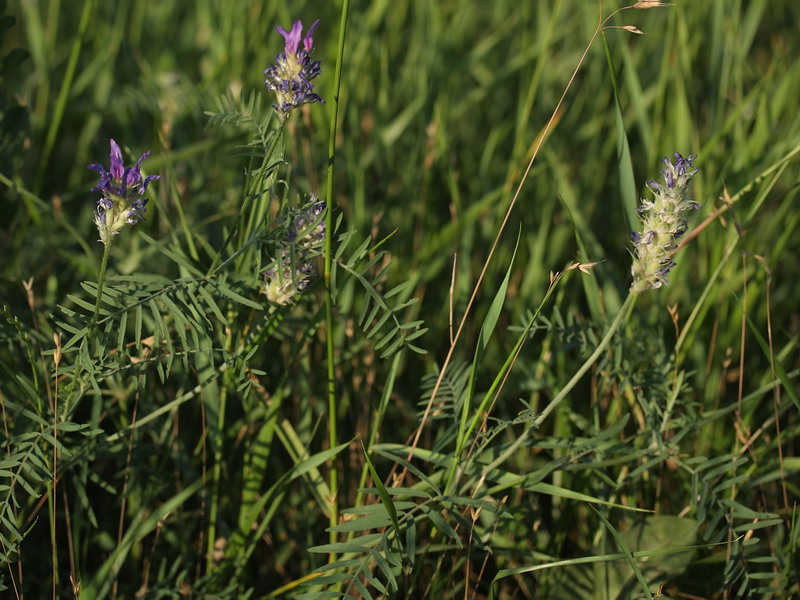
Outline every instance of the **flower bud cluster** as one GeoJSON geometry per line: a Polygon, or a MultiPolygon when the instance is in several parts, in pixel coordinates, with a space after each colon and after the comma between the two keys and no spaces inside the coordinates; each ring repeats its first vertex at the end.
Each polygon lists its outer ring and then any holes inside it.
{"type": "Polygon", "coordinates": [[[278,247],[277,256],[270,266],[263,272],[264,282],[263,290],[270,302],[280,305],[288,304],[293,297],[307,289],[318,274],[313,261],[319,254],[326,237],[326,224],[324,219],[325,203],[312,195],[311,203],[303,209],[293,211],[288,215],[284,238],[278,247]]]}
{"type": "Polygon", "coordinates": [[[159,179],[159,175],[153,175],[142,178],[140,170],[141,164],[149,155],[149,150],[141,156],[134,167],[124,168],[120,147],[114,139],[110,139],[110,168],[108,172],[101,164],[90,164],[87,168],[100,172],[100,182],[91,190],[101,192],[102,196],[97,202],[97,208],[94,214],[94,221],[98,229],[102,243],[107,246],[126,224],[135,224],[144,219],[147,201],[144,195],[150,182],[159,179]]]}
{"type": "Polygon", "coordinates": [[[642,215],[642,233],[636,232],[631,233],[635,254],[632,268],[633,280],[631,291],[638,293],[668,284],[667,274],[676,265],[671,258],[678,246],[677,242],[687,231],[688,211],[699,209],[700,205],[688,196],[688,190],[691,179],[697,171],[693,163],[697,156],[691,155],[685,157],[675,152],[675,165],[667,158],[663,159],[667,167],[662,173],[665,182],[661,185],[652,180],[648,181],[648,185],[655,197],[653,201],[643,199],[639,211],[642,215]]]}
{"type": "Polygon", "coordinates": [[[314,22],[303,38],[302,33],[303,27],[301,21],[297,19],[288,33],[279,25],[276,30],[285,38],[285,48],[283,52],[275,56],[276,64],[272,64],[264,71],[266,87],[276,93],[277,101],[273,107],[283,119],[290,111],[302,105],[317,102],[325,103],[323,99],[313,91],[314,87],[311,81],[321,73],[320,61],[311,60],[310,56],[313,49],[313,32],[320,20],[314,22]],[[299,48],[302,40],[303,48],[299,48]]]}

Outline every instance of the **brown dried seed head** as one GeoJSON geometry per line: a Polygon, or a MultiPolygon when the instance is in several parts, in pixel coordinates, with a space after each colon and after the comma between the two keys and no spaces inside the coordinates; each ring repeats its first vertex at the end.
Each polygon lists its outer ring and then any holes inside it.
{"type": "Polygon", "coordinates": [[[637,34],[641,34],[645,33],[634,26],[627,25],[629,26],[622,26],[621,28],[633,33],[637,34]]]}
{"type": "Polygon", "coordinates": [[[53,337],[55,346],[54,357],[54,362],[57,368],[60,362],[62,354],[61,345],[60,335],[54,332],[53,337]]]}
{"type": "Polygon", "coordinates": [[[644,10],[652,8],[661,7],[665,7],[672,6],[672,4],[667,3],[656,0],[638,0],[633,6],[633,8],[638,9],[644,10]]]}

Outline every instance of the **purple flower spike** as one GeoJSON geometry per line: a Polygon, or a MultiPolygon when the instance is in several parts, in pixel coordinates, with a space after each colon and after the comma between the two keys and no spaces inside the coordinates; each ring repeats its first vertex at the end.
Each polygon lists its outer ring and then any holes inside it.
{"type": "Polygon", "coordinates": [[[283,239],[277,249],[277,254],[267,269],[262,272],[264,283],[263,290],[270,302],[280,305],[290,303],[293,297],[308,289],[317,274],[313,261],[318,256],[326,238],[326,227],[324,216],[326,206],[324,201],[318,199],[316,195],[312,194],[309,203],[301,209],[290,211],[286,218],[288,222],[283,239]]]}
{"type": "Polygon", "coordinates": [[[675,265],[671,257],[678,248],[677,241],[684,235],[688,228],[686,212],[698,209],[700,205],[688,197],[688,190],[691,179],[697,171],[692,163],[697,156],[691,155],[684,157],[676,152],[674,166],[668,157],[663,160],[667,167],[662,173],[665,183],[660,184],[650,180],[647,184],[655,196],[654,200],[643,200],[639,210],[643,215],[643,233],[633,232],[632,237],[636,252],[632,268],[633,280],[631,290],[638,293],[668,284],[667,275],[675,265]]]}
{"type": "Polygon", "coordinates": [[[285,40],[284,52],[275,56],[276,64],[271,64],[264,72],[266,86],[277,95],[277,103],[272,106],[278,113],[281,119],[285,119],[290,111],[299,106],[316,102],[324,103],[323,99],[315,93],[311,80],[317,77],[321,71],[320,62],[310,58],[313,47],[313,33],[320,20],[315,21],[303,38],[302,31],[302,21],[296,20],[288,33],[282,26],[275,27],[285,40]],[[299,48],[302,40],[303,48],[299,48]]]}
{"type": "Polygon", "coordinates": [[[99,164],[90,164],[87,168],[100,172],[100,180],[92,190],[102,192],[102,197],[98,200],[94,220],[100,235],[100,240],[107,246],[126,224],[135,224],[144,219],[147,201],[143,196],[150,182],[159,179],[159,175],[151,175],[143,179],[141,175],[141,163],[150,155],[149,151],[141,156],[134,167],[124,168],[121,150],[115,139],[110,139],[110,172],[99,164]]]}

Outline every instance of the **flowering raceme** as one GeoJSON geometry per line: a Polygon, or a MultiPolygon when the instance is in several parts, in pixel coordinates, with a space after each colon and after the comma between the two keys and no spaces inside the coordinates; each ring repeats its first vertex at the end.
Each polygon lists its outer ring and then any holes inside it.
{"type": "Polygon", "coordinates": [[[150,182],[159,179],[159,175],[151,175],[143,179],[140,171],[142,162],[149,156],[150,152],[145,152],[138,160],[135,167],[124,168],[120,147],[114,139],[110,139],[110,168],[108,172],[101,164],[90,164],[87,168],[100,172],[100,181],[92,191],[100,191],[102,195],[98,202],[94,217],[100,236],[100,240],[107,246],[126,224],[135,224],[144,219],[147,201],[143,196],[150,182]]]}
{"type": "Polygon", "coordinates": [[[697,171],[693,163],[697,156],[691,155],[684,157],[676,152],[674,166],[668,158],[663,159],[667,167],[662,173],[664,180],[663,185],[651,180],[647,182],[655,197],[652,201],[643,199],[638,212],[645,214],[642,218],[642,233],[635,232],[631,234],[636,254],[632,265],[633,282],[630,290],[638,293],[668,284],[667,274],[675,265],[671,258],[678,246],[677,242],[687,230],[687,211],[699,209],[700,205],[688,196],[688,190],[691,179],[697,171]]]}
{"type": "Polygon", "coordinates": [[[313,279],[318,274],[313,262],[315,257],[319,255],[319,249],[324,243],[326,235],[326,224],[324,219],[325,203],[312,195],[311,204],[304,209],[293,211],[288,217],[285,241],[278,248],[278,255],[270,267],[263,272],[264,282],[263,290],[270,302],[281,305],[287,304],[296,295],[309,287],[313,279]]]}
{"type": "Polygon", "coordinates": [[[325,202],[318,199],[316,195],[312,193],[310,205],[303,209],[294,211],[290,216],[290,222],[288,230],[288,239],[293,242],[298,241],[298,235],[300,239],[299,242],[304,248],[310,248],[319,245],[324,242],[326,234],[326,223],[324,219],[320,219],[320,215],[325,211],[325,202]]]}
{"type": "Polygon", "coordinates": [[[320,20],[315,21],[303,38],[302,33],[303,27],[301,21],[297,19],[288,33],[279,25],[276,30],[285,38],[285,48],[283,52],[275,56],[276,64],[272,64],[264,71],[266,87],[276,93],[277,103],[272,106],[283,120],[291,110],[305,104],[317,102],[325,103],[323,99],[313,91],[314,87],[311,81],[321,73],[320,61],[311,60],[310,55],[313,49],[313,41],[312,34],[320,20]],[[302,40],[303,48],[299,48],[302,40]]]}

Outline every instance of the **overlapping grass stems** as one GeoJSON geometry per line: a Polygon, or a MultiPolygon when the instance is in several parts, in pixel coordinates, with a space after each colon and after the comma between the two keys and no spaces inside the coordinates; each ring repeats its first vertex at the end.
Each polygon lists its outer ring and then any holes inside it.
{"type": "Polygon", "coordinates": [[[800,585],[796,568],[797,368],[796,209],[800,122],[796,107],[800,47],[790,25],[800,14],[792,1],[680,3],[641,0],[595,20],[594,8],[553,3],[436,3],[408,0],[362,5],[249,3],[66,3],[51,2],[12,4],[0,36],[0,75],[12,82],[0,95],[0,180],[9,235],[2,237],[0,352],[0,580],[10,598],[483,598],[792,597],[800,585]],[[91,196],[83,166],[102,156],[111,136],[111,162],[91,196]],[[662,181],[639,185],[666,154],[662,181]],[[127,170],[123,164],[150,146],[154,155],[127,170]],[[207,120],[208,89],[224,90],[207,120]],[[607,59],[592,50],[603,35],[607,59]]]}

